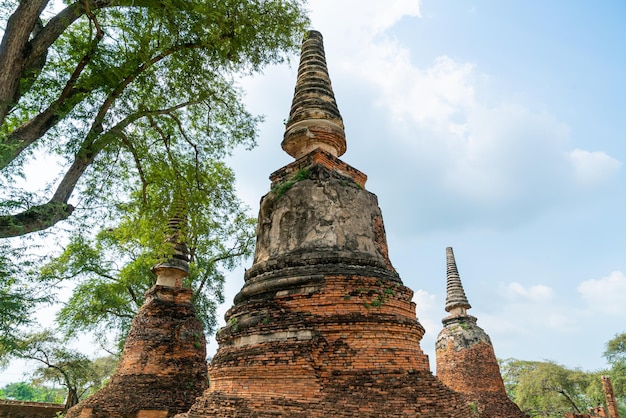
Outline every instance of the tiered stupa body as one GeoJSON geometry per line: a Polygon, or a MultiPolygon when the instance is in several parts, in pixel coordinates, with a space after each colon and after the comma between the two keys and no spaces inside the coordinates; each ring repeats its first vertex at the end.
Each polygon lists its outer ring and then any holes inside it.
{"type": "Polygon", "coordinates": [[[182,279],[188,275],[188,257],[185,244],[178,241],[177,227],[182,220],[173,218],[169,226],[174,230],[169,240],[174,245],[174,254],[169,260],[152,267],[157,276],[157,283],[146,292],[146,300],[132,322],[119,363],[108,384],[100,390],[68,411],[67,418],[166,418],[188,410],[197,397],[201,395],[207,386],[206,344],[201,321],[197,318],[195,309],[191,302],[192,290],[182,287],[182,279]]]}
{"type": "Polygon", "coordinates": [[[471,308],[464,291],[458,271],[452,248],[448,247],[446,251],[447,267],[447,295],[445,309],[450,315],[443,319],[444,328],[439,334],[436,344],[436,366],[437,378],[453,390],[462,394],[481,418],[522,418],[526,415],[508,398],[493,347],[490,339],[483,329],[478,326],[476,318],[466,313],[471,308]]]}
{"type": "Polygon", "coordinates": [[[219,348],[209,367],[210,387],[185,416],[192,417],[382,417],[470,417],[469,408],[461,398],[431,375],[427,357],[419,347],[424,329],[417,320],[411,290],[404,286],[389,260],[382,216],[375,196],[364,189],[365,175],[338,159],[346,149],[343,125],[328,78],[321,34],[312,30],[304,40],[294,99],[282,147],[297,160],[272,174],[272,191],[262,198],[258,220],[257,243],[253,266],[245,272],[245,283],[226,315],[226,325],[217,335],[219,348]]]}

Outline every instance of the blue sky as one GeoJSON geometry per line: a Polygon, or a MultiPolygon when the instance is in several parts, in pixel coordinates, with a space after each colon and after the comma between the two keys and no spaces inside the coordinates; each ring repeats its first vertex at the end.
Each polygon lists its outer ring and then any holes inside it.
{"type": "MultiPolygon", "coordinates": [[[[605,343],[617,333],[626,331],[626,173],[626,140],[623,125],[626,120],[626,1],[583,2],[576,0],[527,1],[377,0],[309,0],[313,28],[322,31],[333,89],[346,127],[348,150],[342,159],[370,176],[365,188],[377,195],[384,218],[391,260],[406,285],[415,291],[418,318],[427,330],[421,346],[434,364],[434,343],[445,313],[445,247],[454,247],[458,268],[475,317],[491,338],[498,357],[553,361],[591,371],[606,366],[601,354],[605,343]]],[[[239,192],[255,216],[262,196],[269,191],[269,174],[293,160],[279,148],[294,89],[298,57],[288,64],[268,68],[263,75],[241,80],[250,110],[266,117],[259,133],[257,149],[237,152],[229,162],[237,172],[239,192]]],[[[229,275],[224,313],[243,284],[243,266],[229,275]]],[[[2,372],[0,383],[19,380],[23,363],[2,372]]],[[[212,338],[208,349],[214,351],[218,346],[212,338]]]]}
{"type": "MultiPolygon", "coordinates": [[[[567,1],[496,2],[490,1],[309,1],[313,28],[322,31],[333,89],[346,126],[348,150],[342,159],[370,176],[366,188],[378,196],[385,221],[391,260],[407,286],[414,290],[418,316],[427,332],[421,344],[434,365],[434,342],[445,313],[445,246],[454,247],[460,274],[478,322],[492,338],[497,356],[533,360],[550,360],[591,371],[606,366],[601,355],[605,342],[626,328],[626,223],[623,216],[626,199],[624,166],[626,147],[622,126],[626,116],[626,48],[622,45],[626,36],[626,3],[567,1]]],[[[294,89],[298,57],[290,65],[278,66],[242,83],[251,110],[266,115],[256,150],[237,153],[231,162],[237,172],[239,192],[256,214],[260,197],[269,190],[268,174],[292,160],[279,148],[294,89]]],[[[231,298],[243,284],[240,271],[233,274],[227,290],[231,298]]]]}

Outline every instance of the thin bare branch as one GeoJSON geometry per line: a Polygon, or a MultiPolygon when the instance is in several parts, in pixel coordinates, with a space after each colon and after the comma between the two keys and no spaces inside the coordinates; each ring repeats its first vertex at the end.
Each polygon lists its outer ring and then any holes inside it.
{"type": "Polygon", "coordinates": [[[147,188],[148,184],[145,176],[141,160],[133,144],[123,132],[119,132],[118,135],[122,141],[122,142],[127,148],[130,151],[136,166],[142,186],[142,202],[145,204],[147,201],[147,188]]]}
{"type": "Polygon", "coordinates": [[[204,190],[202,183],[200,179],[200,164],[199,157],[200,153],[196,143],[191,140],[186,133],[182,123],[178,117],[175,113],[172,112],[167,115],[171,118],[176,122],[178,129],[181,135],[188,144],[194,149],[195,165],[195,171],[196,185],[199,190],[204,190]]]}

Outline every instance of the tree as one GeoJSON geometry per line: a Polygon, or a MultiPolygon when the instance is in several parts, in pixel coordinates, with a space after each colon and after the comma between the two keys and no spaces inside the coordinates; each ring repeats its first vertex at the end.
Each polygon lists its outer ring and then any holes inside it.
{"type": "Polygon", "coordinates": [[[232,145],[252,143],[257,120],[244,110],[230,73],[256,71],[266,64],[283,60],[281,52],[297,46],[306,21],[300,0],[257,0],[209,2],[194,0],[77,0],[58,10],[59,5],[47,0],[9,1],[2,11],[6,22],[0,49],[0,168],[5,176],[5,188],[33,152],[40,151],[58,155],[66,161],[64,173],[51,195],[36,201],[12,188],[12,198],[4,198],[0,220],[0,237],[17,236],[45,229],[70,216],[76,207],[69,200],[78,185],[85,204],[111,199],[110,186],[119,183],[139,183],[143,199],[148,201],[150,185],[161,179],[146,174],[166,159],[174,172],[181,162],[197,162],[207,158],[220,158],[232,145]]]}
{"type": "MultiPolygon", "coordinates": [[[[52,301],[52,295],[43,288],[50,290],[48,286],[43,286],[39,283],[26,280],[16,266],[13,260],[17,257],[17,249],[11,247],[0,242],[0,368],[5,365],[8,359],[8,354],[15,350],[19,342],[20,336],[18,330],[23,326],[29,324],[32,319],[35,308],[43,303],[52,301]]],[[[22,269],[27,268],[34,261],[22,258],[22,269]]]]}
{"type": "MultiPolygon", "coordinates": [[[[139,300],[147,282],[145,273],[157,255],[166,257],[169,250],[163,245],[167,220],[172,214],[175,200],[187,204],[188,223],[185,237],[194,251],[194,281],[199,289],[212,289],[197,300],[211,311],[210,293],[221,294],[219,268],[229,268],[250,250],[250,226],[234,190],[234,174],[221,161],[237,146],[253,147],[258,118],[244,108],[234,75],[257,72],[267,64],[281,62],[298,44],[307,21],[302,0],[229,0],[214,2],[199,0],[68,0],[65,5],[49,0],[6,0],[0,7],[4,32],[0,46],[0,240],[0,247],[15,249],[23,246],[5,240],[45,230],[63,220],[72,238],[60,258],[50,262],[42,275],[56,281],[43,282],[48,286],[72,278],[79,283],[72,305],[78,310],[90,305],[86,298],[109,279],[106,292],[120,309],[129,300],[139,300]],[[27,164],[40,155],[53,156],[61,167],[58,173],[49,172],[49,186],[40,191],[25,190],[19,182],[27,164]],[[103,252],[89,255],[71,252],[77,247],[103,252]],[[102,263],[97,270],[94,264],[79,265],[81,261],[102,263]],[[132,271],[141,272],[129,283],[132,271]]],[[[12,304],[3,305],[10,321],[2,324],[5,341],[15,341],[15,326],[26,323],[35,300],[26,299],[20,289],[35,286],[37,269],[23,269],[23,250],[19,256],[0,259],[8,267],[0,271],[1,295],[12,304]]],[[[112,307],[101,300],[93,302],[107,310],[112,307]]],[[[65,323],[75,322],[67,312],[65,323]]]]}
{"type": "MultiPolygon", "coordinates": [[[[163,252],[169,248],[150,248],[145,246],[141,228],[136,228],[142,221],[136,218],[127,218],[115,227],[103,230],[92,240],[79,235],[74,236],[62,254],[53,260],[42,269],[42,275],[46,281],[72,280],[75,284],[72,296],[58,313],[58,322],[69,338],[82,331],[90,331],[95,333],[102,342],[113,335],[120,350],[132,320],[144,301],[143,294],[155,283],[155,277],[149,269],[163,258],[163,252]]],[[[243,213],[232,209],[237,215],[234,219],[231,214],[223,219],[208,220],[193,228],[194,235],[186,234],[191,256],[190,274],[183,285],[194,290],[193,301],[199,317],[204,323],[205,332],[211,335],[216,325],[215,311],[219,303],[223,302],[223,284],[225,279],[222,269],[232,269],[239,259],[252,253],[254,238],[253,222],[243,213]],[[236,236],[237,240],[228,239],[236,236]]],[[[199,211],[199,216],[211,211],[206,211],[199,211]]],[[[225,181],[222,185],[231,184],[225,181]]]]}
{"type": "Polygon", "coordinates": [[[606,374],[610,376],[617,401],[620,408],[620,412],[626,416],[626,332],[614,335],[616,336],[608,341],[603,355],[611,367],[606,374]]]}
{"type": "Polygon", "coordinates": [[[626,332],[617,335],[606,343],[606,348],[603,355],[610,364],[613,365],[617,363],[626,362],[626,332]]]}
{"type": "Polygon", "coordinates": [[[62,403],[64,400],[65,394],[63,390],[33,384],[25,382],[17,382],[5,385],[5,387],[0,390],[0,399],[22,400],[23,401],[39,402],[62,403]]]}
{"type": "Polygon", "coordinates": [[[543,362],[508,359],[501,362],[501,370],[507,393],[520,408],[531,417],[561,417],[568,412],[582,413],[587,411],[589,407],[594,407],[604,402],[604,397],[601,389],[600,372],[589,373],[576,369],[572,370],[553,362],[543,361],[543,362]]]}
{"type": "Polygon", "coordinates": [[[92,362],[87,356],[75,350],[69,349],[64,341],[55,336],[53,332],[46,330],[41,332],[29,334],[21,343],[17,353],[20,358],[40,363],[33,373],[33,383],[40,384],[47,382],[65,387],[67,392],[65,403],[65,411],[77,403],[86,396],[101,387],[114,370],[117,362],[115,358],[103,358],[92,362]]]}

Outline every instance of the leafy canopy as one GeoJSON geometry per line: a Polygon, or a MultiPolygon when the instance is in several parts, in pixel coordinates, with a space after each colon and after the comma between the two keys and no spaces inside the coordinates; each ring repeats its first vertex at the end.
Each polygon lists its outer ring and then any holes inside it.
{"type": "Polygon", "coordinates": [[[8,359],[6,354],[16,350],[21,337],[18,330],[28,324],[31,320],[37,307],[45,303],[50,303],[53,299],[50,293],[50,285],[45,285],[37,281],[29,281],[23,273],[23,269],[28,269],[30,265],[36,261],[19,255],[20,250],[0,242],[0,369],[5,366],[8,359]],[[21,261],[21,271],[17,266],[15,262],[18,257],[21,261]]]}
{"type": "Polygon", "coordinates": [[[33,373],[33,384],[38,386],[48,382],[55,386],[61,386],[65,388],[67,394],[66,399],[66,410],[77,403],[88,395],[99,389],[113,372],[118,361],[114,356],[103,357],[92,361],[85,355],[75,350],[69,348],[48,329],[41,332],[30,333],[22,341],[18,349],[19,354],[21,358],[33,361],[38,364],[33,373]]]}
{"type": "Polygon", "coordinates": [[[606,343],[606,348],[603,355],[609,363],[613,365],[617,363],[626,363],[626,332],[618,334],[613,338],[606,343]]]}
{"type": "Polygon", "coordinates": [[[236,145],[253,146],[257,119],[249,114],[241,104],[241,93],[234,85],[232,75],[257,71],[267,64],[282,61],[284,51],[296,47],[306,21],[300,0],[258,0],[209,2],[193,0],[116,0],[76,1],[55,14],[56,5],[46,0],[24,0],[5,5],[5,30],[0,50],[0,166],[6,191],[0,209],[0,237],[17,236],[47,228],[70,215],[76,207],[68,201],[78,186],[81,207],[100,206],[119,202],[131,192],[141,193],[142,203],[170,203],[172,190],[181,191],[180,179],[170,176],[182,174],[188,183],[186,193],[202,193],[203,189],[193,182],[202,170],[201,161],[221,159],[236,145]],[[10,184],[22,171],[24,164],[36,152],[57,155],[64,163],[60,181],[55,184],[54,191],[40,196],[22,193],[10,184]],[[175,188],[165,190],[149,190],[158,182],[175,188]]]}
{"type": "Polygon", "coordinates": [[[0,255],[0,296],[3,302],[0,329],[0,356],[16,347],[15,330],[29,322],[33,307],[41,301],[31,290],[36,287],[62,285],[69,280],[76,289],[59,316],[60,325],[69,334],[85,330],[100,331],[113,327],[119,340],[137,306],[141,304],[144,290],[155,280],[148,268],[172,253],[166,242],[168,220],[176,214],[177,202],[183,202],[187,221],[181,235],[190,248],[192,265],[188,285],[197,290],[196,301],[209,331],[214,327],[214,305],[221,300],[223,273],[251,252],[253,227],[234,189],[234,174],[222,161],[237,147],[253,147],[260,117],[251,115],[242,104],[242,92],[235,82],[237,75],[256,73],[269,64],[281,62],[298,47],[307,22],[303,0],[229,0],[214,2],[199,0],[83,0],[60,2],[53,0],[4,0],[0,5],[0,25],[3,29],[0,53],[0,249],[19,252],[12,256],[0,255]],[[70,243],[41,269],[24,265],[24,246],[6,239],[46,230],[62,221],[70,243]],[[46,167],[38,167],[49,182],[40,190],[27,190],[22,183],[32,162],[47,161],[46,167]]]}
{"type": "Polygon", "coordinates": [[[617,335],[606,343],[606,348],[603,355],[610,365],[611,367],[607,374],[611,377],[612,385],[616,396],[621,406],[623,404],[625,411],[621,413],[626,415],[626,332],[623,332],[617,335]]]}
{"type": "MultiPolygon", "coordinates": [[[[500,360],[501,372],[508,396],[520,407],[520,409],[531,417],[561,418],[567,413],[586,413],[589,409],[605,404],[605,396],[602,387],[601,376],[612,372],[606,370],[591,372],[586,372],[579,369],[571,369],[551,361],[529,361],[512,359],[500,360]]],[[[624,393],[616,391],[618,397],[624,393]]]]}
{"type": "Polygon", "coordinates": [[[44,386],[35,385],[31,383],[23,382],[16,382],[5,385],[4,388],[0,389],[0,399],[20,400],[34,402],[41,402],[62,403],[65,398],[65,391],[61,389],[56,389],[44,386]]]}

